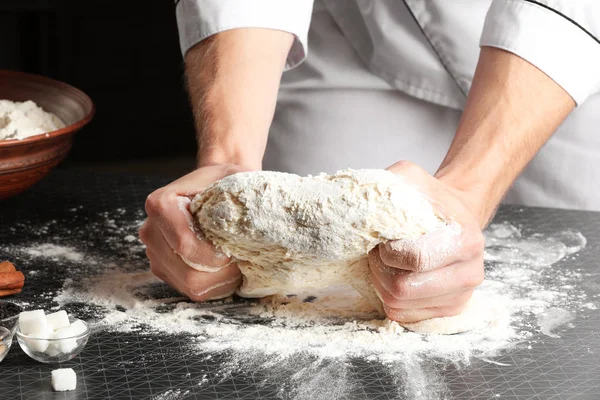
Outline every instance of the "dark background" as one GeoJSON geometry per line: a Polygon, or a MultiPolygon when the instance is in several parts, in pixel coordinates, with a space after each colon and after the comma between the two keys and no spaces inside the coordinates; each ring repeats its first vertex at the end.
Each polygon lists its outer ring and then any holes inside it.
{"type": "Polygon", "coordinates": [[[71,84],[87,93],[95,103],[97,110],[94,120],[77,135],[73,149],[61,167],[132,171],[176,175],[193,168],[196,147],[192,116],[184,86],[182,58],[179,47],[174,4],[172,0],[131,1],[99,0],[0,0],[0,68],[40,74],[71,84]]]}

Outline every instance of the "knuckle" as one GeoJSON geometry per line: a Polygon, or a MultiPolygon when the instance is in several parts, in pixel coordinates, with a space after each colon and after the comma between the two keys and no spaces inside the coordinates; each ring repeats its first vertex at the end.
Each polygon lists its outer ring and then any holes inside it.
{"type": "Polygon", "coordinates": [[[232,175],[240,172],[244,170],[243,169],[236,165],[233,165],[229,164],[231,165],[227,165],[226,170],[225,168],[224,175],[227,176],[232,175]]]}
{"type": "Polygon", "coordinates": [[[145,210],[148,216],[156,216],[161,214],[164,210],[168,208],[167,204],[167,199],[166,192],[162,189],[158,189],[150,194],[146,199],[145,204],[145,210]]]}
{"type": "Polygon", "coordinates": [[[397,162],[394,166],[399,172],[404,172],[408,173],[413,172],[419,169],[417,165],[410,161],[406,160],[402,160],[397,162]]]}
{"type": "Polygon", "coordinates": [[[387,307],[392,307],[396,306],[397,300],[386,290],[377,290],[380,299],[384,306],[384,308],[387,307]]]}
{"type": "Polygon", "coordinates": [[[472,237],[467,246],[467,250],[472,258],[475,258],[479,256],[483,255],[484,249],[485,244],[484,237],[481,231],[477,231],[472,237]]]}
{"type": "Polygon", "coordinates": [[[173,250],[179,254],[187,258],[190,258],[190,255],[194,254],[196,250],[197,246],[196,239],[189,236],[191,235],[178,235],[175,239],[173,250]]]}
{"type": "Polygon", "coordinates": [[[478,267],[477,269],[470,274],[466,282],[466,286],[469,287],[476,287],[480,285],[484,280],[484,269],[478,267]]]}
{"type": "Polygon", "coordinates": [[[400,300],[409,300],[413,298],[414,292],[409,283],[403,276],[397,276],[392,279],[390,290],[391,294],[395,299],[400,300]]]}
{"type": "Polygon", "coordinates": [[[145,243],[148,241],[150,230],[147,219],[146,222],[139,228],[138,233],[140,240],[145,243]]]}
{"type": "Polygon", "coordinates": [[[395,165],[395,171],[400,174],[406,177],[410,180],[414,180],[415,181],[421,179],[425,175],[429,175],[425,170],[418,165],[414,163],[409,161],[403,160],[395,165]]]}

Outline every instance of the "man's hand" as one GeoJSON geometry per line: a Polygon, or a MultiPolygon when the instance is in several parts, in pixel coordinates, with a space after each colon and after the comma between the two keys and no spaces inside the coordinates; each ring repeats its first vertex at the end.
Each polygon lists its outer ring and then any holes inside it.
{"type": "Polygon", "coordinates": [[[434,177],[412,164],[404,162],[398,163],[389,168],[422,191],[445,217],[461,226],[459,234],[451,225],[446,229],[428,234],[413,242],[394,242],[378,246],[369,256],[372,279],[383,301],[385,311],[391,319],[407,322],[458,314],[463,309],[473,290],[483,280],[483,238],[480,230],[489,222],[502,198],[522,170],[575,106],[573,99],[555,82],[533,65],[513,54],[496,48],[483,47],[464,111],[454,139],[444,160],[434,177]]]}
{"type": "Polygon", "coordinates": [[[140,238],[147,246],[146,253],[150,261],[151,270],[155,275],[195,301],[227,297],[232,294],[241,282],[241,274],[236,264],[223,254],[217,251],[209,242],[198,237],[193,229],[194,225],[193,217],[189,211],[190,197],[203,190],[212,183],[226,176],[247,170],[239,166],[219,164],[200,168],[149,195],[145,206],[148,217],[139,231],[140,238]],[[208,272],[199,271],[189,265],[194,265],[198,268],[208,272]]]}
{"type": "Polygon", "coordinates": [[[408,162],[399,162],[388,168],[408,183],[417,188],[431,201],[433,205],[450,223],[440,230],[427,234],[416,240],[400,240],[382,244],[371,251],[369,255],[369,262],[372,281],[383,303],[385,313],[390,319],[407,323],[438,317],[460,314],[475,289],[484,279],[483,256],[484,241],[479,222],[474,216],[479,214],[464,201],[464,194],[446,185],[415,165],[408,162]]]}

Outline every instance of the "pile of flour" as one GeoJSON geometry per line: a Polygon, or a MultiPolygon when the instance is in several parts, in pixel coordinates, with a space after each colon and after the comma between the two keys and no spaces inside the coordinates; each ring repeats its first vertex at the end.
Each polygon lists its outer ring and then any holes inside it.
{"type": "MultiPolygon", "coordinates": [[[[208,360],[219,358],[216,369],[195,377],[195,385],[216,384],[233,376],[267,376],[266,384],[279,386],[284,398],[304,399],[347,398],[358,389],[355,362],[370,365],[388,378],[400,397],[416,399],[442,398],[449,392],[441,364],[460,369],[474,362],[489,362],[502,366],[511,350],[532,348],[542,335],[557,336],[576,315],[594,310],[598,299],[589,297],[580,287],[586,276],[581,270],[556,268],[555,264],[566,257],[577,257],[577,252],[587,244],[580,232],[568,230],[549,235],[526,235],[518,228],[509,224],[493,224],[486,232],[486,282],[476,291],[494,305],[495,317],[485,328],[457,335],[421,335],[406,331],[393,322],[375,319],[376,313],[366,301],[349,288],[337,287],[317,292],[255,300],[231,299],[201,304],[189,302],[149,273],[143,247],[134,235],[142,220],[140,213],[119,209],[114,212],[101,214],[84,228],[62,231],[63,222],[53,222],[43,226],[25,225],[14,228],[41,232],[38,243],[18,247],[0,248],[0,252],[11,252],[26,270],[33,269],[42,261],[66,272],[61,289],[40,294],[46,305],[71,310],[88,319],[97,331],[179,338],[186,337],[180,349],[182,358],[199,357],[208,360]],[[101,239],[105,251],[96,252],[94,242],[101,239]],[[103,236],[92,240],[90,232],[103,236]]],[[[30,279],[44,279],[45,274],[57,272],[41,269],[30,279]]],[[[191,387],[182,387],[181,394],[191,387]]]]}
{"type": "Polygon", "coordinates": [[[21,140],[31,136],[42,134],[63,128],[66,125],[55,115],[45,111],[40,107],[36,105],[33,101],[15,102],[8,100],[0,100],[0,140],[11,140],[16,139],[21,140]]]}

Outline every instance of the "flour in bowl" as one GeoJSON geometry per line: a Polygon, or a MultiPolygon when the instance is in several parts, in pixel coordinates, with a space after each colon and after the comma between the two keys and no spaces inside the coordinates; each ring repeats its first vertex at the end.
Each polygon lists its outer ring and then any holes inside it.
{"type": "Polygon", "coordinates": [[[33,101],[15,102],[8,100],[0,100],[0,140],[12,140],[16,139],[21,140],[32,136],[50,132],[63,128],[66,125],[55,115],[45,111],[35,103],[33,101]]]}

